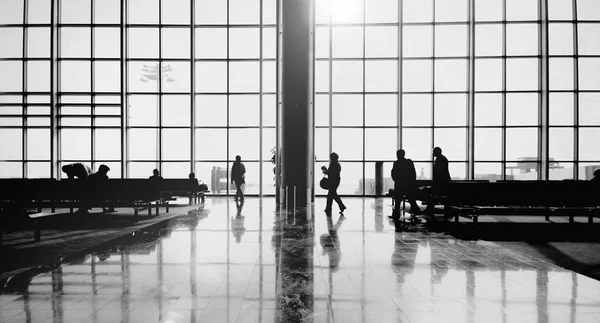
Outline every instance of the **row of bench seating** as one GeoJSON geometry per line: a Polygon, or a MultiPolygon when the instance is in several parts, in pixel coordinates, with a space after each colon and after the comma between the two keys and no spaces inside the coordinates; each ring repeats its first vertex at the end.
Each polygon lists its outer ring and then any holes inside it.
{"type": "MultiPolygon", "coordinates": [[[[445,193],[441,196],[431,196],[429,191],[418,190],[415,195],[415,199],[427,202],[434,201],[444,206],[445,216],[453,216],[457,223],[461,217],[471,219],[477,224],[479,216],[488,215],[542,215],[547,221],[552,216],[567,216],[572,224],[575,216],[586,216],[589,223],[593,223],[593,217],[600,217],[600,187],[595,183],[588,181],[562,180],[564,181],[499,181],[495,182],[481,181],[454,181],[450,183],[445,193]]],[[[418,186],[423,187],[432,182],[418,181],[418,186]]],[[[393,197],[394,193],[391,189],[388,195],[393,197]]]]}
{"type": "MultiPolygon", "coordinates": [[[[93,182],[81,180],[29,179],[0,179],[0,210],[6,213],[14,213],[20,210],[34,208],[40,214],[43,208],[50,208],[54,214],[56,208],[69,208],[71,213],[85,201],[88,207],[133,207],[136,220],[140,210],[147,209],[150,217],[154,207],[158,216],[160,206],[164,206],[168,214],[169,210],[169,201],[175,200],[171,196],[185,196],[189,198],[189,205],[200,200],[204,201],[204,194],[206,187],[199,186],[196,180],[184,179],[166,179],[160,180],[138,179],[112,179],[101,182],[93,182]],[[168,196],[163,192],[169,192],[168,196]]],[[[39,227],[36,221],[32,220],[36,241],[39,241],[39,227]]],[[[0,225],[0,236],[3,229],[0,225]]]]}

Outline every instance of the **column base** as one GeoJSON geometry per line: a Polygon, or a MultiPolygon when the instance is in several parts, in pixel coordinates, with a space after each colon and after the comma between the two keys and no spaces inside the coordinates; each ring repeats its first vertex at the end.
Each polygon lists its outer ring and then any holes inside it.
{"type": "Polygon", "coordinates": [[[279,202],[284,206],[289,208],[300,207],[304,207],[312,203],[312,188],[295,186],[286,186],[281,188],[280,189],[280,197],[279,202]]]}

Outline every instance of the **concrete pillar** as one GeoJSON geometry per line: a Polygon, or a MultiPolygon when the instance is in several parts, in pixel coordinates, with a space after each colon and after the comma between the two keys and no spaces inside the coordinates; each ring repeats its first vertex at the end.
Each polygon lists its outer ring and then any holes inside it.
{"type": "Polygon", "coordinates": [[[314,66],[314,0],[286,0],[280,2],[279,19],[281,26],[281,34],[279,51],[280,57],[279,62],[281,99],[278,124],[280,133],[279,138],[279,145],[281,160],[281,175],[280,190],[281,202],[286,205],[293,205],[304,206],[311,202],[313,189],[314,149],[313,141],[314,133],[314,108],[313,104],[314,66]]]}

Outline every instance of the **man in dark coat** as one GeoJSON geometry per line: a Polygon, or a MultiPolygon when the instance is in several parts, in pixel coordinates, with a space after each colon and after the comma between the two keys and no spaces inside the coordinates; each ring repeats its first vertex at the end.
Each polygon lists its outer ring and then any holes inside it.
{"type": "Polygon", "coordinates": [[[243,202],[244,198],[242,186],[245,182],[245,174],[246,170],[244,165],[241,161],[241,156],[238,155],[232,167],[231,174],[231,183],[235,183],[236,187],[236,191],[235,200],[238,201],[238,199],[243,202]]]}
{"type": "Polygon", "coordinates": [[[442,149],[439,147],[435,147],[433,150],[433,155],[435,158],[433,169],[433,187],[434,191],[444,192],[451,180],[450,176],[449,171],[448,159],[442,154],[442,149]]]}
{"type": "Polygon", "coordinates": [[[401,203],[405,195],[411,207],[410,211],[413,215],[420,214],[420,209],[415,200],[414,195],[416,188],[416,171],[412,160],[405,158],[405,151],[401,149],[397,151],[397,161],[395,161],[391,172],[391,176],[394,181],[394,188],[395,192],[394,201],[395,207],[391,218],[399,218],[400,214],[401,203]]]}

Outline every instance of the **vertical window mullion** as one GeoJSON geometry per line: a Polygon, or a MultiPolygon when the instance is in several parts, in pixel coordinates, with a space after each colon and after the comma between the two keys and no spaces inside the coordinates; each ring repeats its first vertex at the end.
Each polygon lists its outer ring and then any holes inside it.
{"type": "Polygon", "coordinates": [[[366,24],[366,1],[368,0],[363,0],[362,3],[363,9],[362,7],[363,16],[362,27],[363,37],[362,42],[363,40],[363,50],[362,54],[363,58],[363,79],[362,86],[363,84],[362,93],[362,143],[362,186],[361,188],[362,194],[360,195],[365,196],[365,191],[366,185],[365,181],[366,171],[366,128],[365,119],[366,115],[365,111],[366,95],[366,24]]]}
{"type": "Polygon", "coordinates": [[[474,126],[475,100],[475,35],[476,30],[475,27],[475,0],[468,0],[468,21],[469,25],[468,32],[468,47],[467,52],[469,53],[468,80],[467,124],[468,128],[467,151],[467,173],[466,180],[475,179],[475,160],[474,156],[475,144],[475,130],[474,126]]]}
{"type": "Polygon", "coordinates": [[[195,93],[195,76],[196,72],[195,65],[195,48],[196,44],[195,35],[195,0],[191,0],[190,3],[190,172],[195,173],[196,171],[195,165],[196,163],[196,158],[195,154],[196,150],[196,123],[195,118],[196,114],[195,93]]]}
{"type": "Polygon", "coordinates": [[[263,10],[263,0],[259,0],[259,5],[259,70],[259,152],[258,150],[259,158],[259,196],[262,197],[263,195],[263,157],[262,153],[263,149],[263,76],[263,10]]]}
{"type": "Polygon", "coordinates": [[[24,25],[22,33],[22,38],[23,42],[22,47],[23,52],[22,67],[22,127],[22,143],[21,147],[22,151],[22,158],[21,165],[23,178],[28,178],[27,166],[28,154],[27,144],[28,126],[28,96],[27,98],[28,89],[27,85],[28,81],[28,73],[27,73],[29,61],[26,57],[27,53],[28,27],[27,28],[28,20],[28,11],[29,1],[25,0],[23,2],[23,21],[24,25]]]}
{"type": "Polygon", "coordinates": [[[403,121],[402,117],[403,111],[403,97],[402,92],[403,84],[402,80],[403,72],[403,9],[403,0],[398,0],[398,73],[397,77],[398,83],[397,87],[398,91],[397,104],[397,148],[400,149],[403,147],[402,141],[403,139],[403,133],[402,129],[403,125],[403,121]]]}
{"type": "Polygon", "coordinates": [[[506,0],[502,0],[502,99],[501,97],[502,105],[502,171],[502,179],[506,181],[507,155],[507,129],[506,125],[507,119],[506,107],[507,87],[507,75],[506,77],[507,69],[507,33],[506,10],[506,0]]]}
{"type": "Polygon", "coordinates": [[[573,20],[573,44],[574,66],[574,92],[573,94],[574,100],[574,162],[573,169],[574,167],[574,173],[573,175],[575,180],[579,179],[579,164],[580,166],[579,157],[579,108],[580,104],[579,93],[579,56],[578,49],[579,45],[578,36],[578,23],[577,2],[576,0],[572,0],[573,20]]]}
{"type": "Polygon", "coordinates": [[[128,147],[128,113],[129,115],[128,106],[128,80],[127,57],[127,14],[128,10],[127,5],[127,0],[121,0],[120,41],[120,55],[121,53],[120,62],[121,66],[120,70],[121,76],[121,125],[121,178],[128,178],[128,166],[129,162],[128,147]]]}

